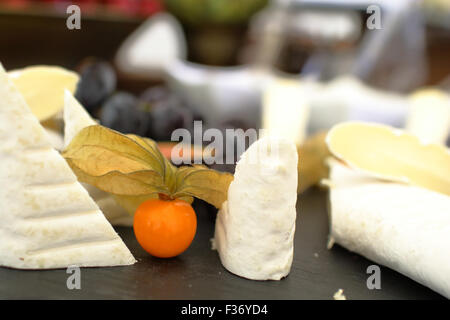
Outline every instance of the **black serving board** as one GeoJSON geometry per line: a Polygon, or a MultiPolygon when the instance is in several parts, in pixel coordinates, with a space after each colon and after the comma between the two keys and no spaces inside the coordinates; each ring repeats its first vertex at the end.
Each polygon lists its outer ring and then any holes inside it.
{"type": "Polygon", "coordinates": [[[341,287],[348,299],[444,299],[439,294],[390,269],[381,267],[381,290],[369,290],[366,285],[367,277],[366,270],[368,266],[375,263],[336,245],[329,251],[326,247],[328,232],[327,202],[326,192],[314,188],[299,196],[294,260],[289,276],[279,281],[251,281],[229,273],[221,264],[217,252],[212,250],[210,240],[214,233],[215,211],[203,202],[198,202],[194,204],[198,217],[198,229],[197,234],[190,248],[184,254],[172,259],[159,259],[152,257],[142,250],[135,239],[132,228],[120,227],[116,229],[138,261],[135,265],[125,267],[87,268],[81,269],[81,290],[67,290],[66,281],[70,275],[64,270],[26,271],[0,268],[0,299],[332,299],[334,293],[341,287]]]}

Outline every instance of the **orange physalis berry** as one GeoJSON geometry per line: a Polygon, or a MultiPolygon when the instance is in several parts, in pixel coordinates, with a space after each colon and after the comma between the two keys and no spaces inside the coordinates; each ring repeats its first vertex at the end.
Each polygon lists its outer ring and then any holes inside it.
{"type": "Polygon", "coordinates": [[[197,222],[196,214],[190,204],[182,200],[177,199],[173,200],[152,199],[142,203],[136,211],[134,218],[134,229],[135,235],[140,245],[149,253],[154,256],[162,258],[167,258],[177,256],[186,250],[190,245],[194,238],[196,232],[197,222]]]}

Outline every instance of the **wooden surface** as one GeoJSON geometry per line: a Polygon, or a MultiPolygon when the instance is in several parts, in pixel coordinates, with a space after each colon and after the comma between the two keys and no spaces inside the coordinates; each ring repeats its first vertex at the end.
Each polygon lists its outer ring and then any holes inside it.
{"type": "Polygon", "coordinates": [[[214,233],[215,210],[201,202],[196,203],[195,208],[198,215],[198,232],[191,247],[179,257],[165,260],[152,257],[142,250],[137,243],[131,228],[116,228],[138,261],[135,265],[126,267],[96,268],[85,268],[81,270],[81,290],[67,290],[66,281],[70,275],[64,270],[34,271],[24,271],[0,268],[0,299],[201,299],[332,299],[334,293],[341,287],[348,299],[442,299],[443,297],[390,269],[381,267],[381,290],[369,290],[366,286],[366,268],[373,263],[338,246],[330,250],[326,249],[328,228],[326,192],[312,189],[299,197],[294,259],[290,275],[280,281],[253,281],[244,279],[227,272],[222,266],[216,251],[211,250],[210,239],[214,233]]]}

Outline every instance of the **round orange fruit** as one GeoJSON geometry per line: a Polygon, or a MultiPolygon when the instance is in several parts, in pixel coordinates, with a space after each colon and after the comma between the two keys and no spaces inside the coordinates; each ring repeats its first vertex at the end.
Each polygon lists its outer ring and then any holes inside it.
{"type": "Polygon", "coordinates": [[[151,255],[162,258],[168,258],[176,256],[182,253],[189,247],[195,236],[197,225],[197,220],[195,212],[190,204],[182,200],[170,200],[152,199],[142,203],[137,209],[134,218],[134,233],[140,245],[151,255]]]}

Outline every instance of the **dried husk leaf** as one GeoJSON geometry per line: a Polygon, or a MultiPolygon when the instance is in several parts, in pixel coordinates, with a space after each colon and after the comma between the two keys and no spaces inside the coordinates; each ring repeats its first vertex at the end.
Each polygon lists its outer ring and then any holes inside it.
{"type": "Polygon", "coordinates": [[[325,140],[327,132],[320,132],[308,138],[298,149],[298,154],[299,158],[298,165],[298,193],[301,193],[310,187],[319,183],[323,179],[328,177],[329,169],[325,161],[331,154],[328,149],[325,140]]]}
{"type": "MultiPolygon", "coordinates": [[[[114,199],[118,205],[119,205],[127,211],[130,215],[134,215],[134,214],[141,203],[151,199],[157,199],[159,195],[157,194],[151,194],[147,195],[137,196],[113,195],[114,199]]],[[[192,197],[181,197],[177,199],[180,199],[190,203],[194,202],[192,197]]]]}
{"type": "MultiPolygon", "coordinates": [[[[92,159],[86,159],[84,152],[79,150],[88,147],[86,146],[101,148],[105,150],[107,149],[113,152],[115,156],[119,156],[128,159],[134,165],[139,164],[148,169],[157,171],[159,173],[164,173],[164,168],[157,154],[155,154],[153,149],[147,149],[133,139],[116,131],[104,127],[99,125],[94,125],[85,128],[79,132],[66,149],[63,154],[64,157],[73,159],[77,158],[87,160],[94,160],[92,159]]],[[[126,172],[127,168],[121,168],[116,169],[122,172],[126,172]]],[[[89,153],[92,157],[97,158],[96,153],[89,153]]]]}
{"type": "Polygon", "coordinates": [[[213,205],[217,208],[220,208],[222,204],[227,198],[227,191],[230,184],[233,180],[234,176],[228,173],[215,171],[208,168],[202,165],[194,165],[192,166],[186,166],[178,168],[176,175],[177,191],[174,195],[176,197],[184,197],[189,196],[201,199],[213,205]]]}
{"type": "Polygon", "coordinates": [[[112,194],[119,195],[137,196],[162,193],[165,194],[169,193],[166,187],[163,185],[152,184],[152,182],[158,179],[151,179],[154,178],[154,172],[150,171],[151,170],[134,172],[125,174],[118,171],[111,171],[105,174],[98,176],[92,175],[87,173],[74,164],[74,162],[70,159],[66,159],[73,172],[77,175],[78,180],[95,186],[101,190],[112,194]]]}
{"type": "Polygon", "coordinates": [[[130,215],[134,215],[134,214],[141,203],[151,199],[156,199],[158,198],[158,194],[149,194],[151,195],[133,196],[117,195],[113,195],[113,197],[117,204],[126,210],[130,215]]]}
{"type": "Polygon", "coordinates": [[[63,154],[72,169],[76,174],[80,181],[91,184],[106,192],[119,195],[143,195],[157,193],[170,193],[164,182],[164,166],[160,161],[159,155],[152,148],[146,149],[132,138],[123,135],[113,130],[97,125],[84,128],[71,142],[63,154]]]}
{"type": "Polygon", "coordinates": [[[148,138],[140,137],[136,135],[127,135],[132,139],[140,145],[147,150],[151,150],[151,153],[155,155],[161,165],[162,171],[160,172],[163,178],[163,182],[167,187],[172,194],[175,190],[176,186],[176,167],[169,162],[160,151],[158,147],[156,142],[148,138]]]}
{"type": "Polygon", "coordinates": [[[327,144],[332,154],[345,162],[351,167],[361,170],[366,173],[381,179],[407,183],[450,195],[450,150],[441,145],[435,144],[423,144],[417,137],[385,125],[356,122],[349,122],[337,125],[330,130],[326,139],[327,144]]]}
{"type": "Polygon", "coordinates": [[[132,214],[142,201],[164,195],[165,198],[177,198],[192,203],[194,197],[204,200],[219,208],[226,199],[229,185],[233,178],[231,174],[218,172],[203,166],[189,166],[178,168],[173,165],[160,152],[155,141],[134,135],[125,135],[99,125],[94,125],[85,128],[78,133],[63,153],[68,163],[80,181],[91,184],[102,190],[113,194],[117,202],[132,214]]]}

